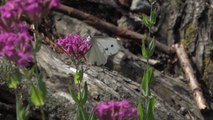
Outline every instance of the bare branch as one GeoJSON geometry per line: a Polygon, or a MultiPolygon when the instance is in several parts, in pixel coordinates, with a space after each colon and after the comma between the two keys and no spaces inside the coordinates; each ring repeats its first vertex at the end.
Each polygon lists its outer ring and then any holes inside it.
{"type": "Polygon", "coordinates": [[[196,77],[195,77],[193,69],[189,61],[189,59],[186,53],[185,49],[183,45],[176,44],[175,47],[176,53],[179,59],[185,73],[185,75],[187,78],[189,82],[189,85],[192,91],[193,95],[194,98],[196,103],[197,103],[198,108],[201,110],[209,109],[209,107],[206,102],[206,101],[203,96],[202,90],[198,82],[196,77]]]}

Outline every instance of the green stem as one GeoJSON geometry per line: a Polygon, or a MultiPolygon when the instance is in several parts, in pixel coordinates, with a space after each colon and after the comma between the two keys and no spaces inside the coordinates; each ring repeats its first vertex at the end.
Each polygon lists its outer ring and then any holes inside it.
{"type": "Polygon", "coordinates": [[[81,86],[79,82],[78,86],[79,96],[80,98],[79,99],[81,100],[81,86]]]}
{"type": "Polygon", "coordinates": [[[41,105],[40,109],[42,120],[45,120],[45,116],[44,111],[42,106],[41,105]]]}

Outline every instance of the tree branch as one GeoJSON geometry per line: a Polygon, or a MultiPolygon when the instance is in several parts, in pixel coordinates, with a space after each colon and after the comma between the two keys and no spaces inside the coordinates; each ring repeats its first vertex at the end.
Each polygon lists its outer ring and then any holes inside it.
{"type": "Polygon", "coordinates": [[[187,78],[189,82],[189,85],[192,91],[194,99],[195,99],[195,103],[196,102],[199,109],[202,110],[208,109],[209,107],[206,102],[206,101],[203,96],[202,90],[194,74],[193,68],[192,67],[189,61],[189,59],[186,53],[184,46],[180,44],[176,44],[175,47],[176,53],[179,59],[185,73],[185,75],[187,78]]]}

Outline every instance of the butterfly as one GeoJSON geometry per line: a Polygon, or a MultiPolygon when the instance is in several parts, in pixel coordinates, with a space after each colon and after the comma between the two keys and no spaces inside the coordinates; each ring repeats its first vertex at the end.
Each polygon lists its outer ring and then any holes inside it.
{"type": "Polygon", "coordinates": [[[87,39],[92,45],[92,46],[90,50],[86,55],[86,57],[89,62],[90,63],[96,65],[103,65],[107,63],[107,60],[110,55],[113,55],[117,53],[120,49],[120,47],[116,39],[111,37],[95,36],[91,37],[90,35],[87,39]]]}

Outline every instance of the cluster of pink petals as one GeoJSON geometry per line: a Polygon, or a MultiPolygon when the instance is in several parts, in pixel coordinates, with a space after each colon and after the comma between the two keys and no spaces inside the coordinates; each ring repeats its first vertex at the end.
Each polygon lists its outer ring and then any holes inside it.
{"type": "Polygon", "coordinates": [[[18,25],[17,25],[15,29],[13,31],[9,32],[4,32],[0,33],[0,57],[5,57],[9,60],[14,62],[15,63],[19,66],[28,66],[32,59],[32,36],[29,34],[27,25],[23,23],[22,23],[18,25]],[[20,32],[17,32],[18,31],[20,32]]]}
{"type": "Polygon", "coordinates": [[[23,16],[28,16],[32,21],[36,21],[42,17],[42,15],[47,14],[50,9],[54,7],[58,7],[59,5],[59,0],[7,0],[7,1],[4,5],[0,6],[0,57],[5,57],[9,60],[12,61],[19,66],[28,66],[29,62],[33,61],[32,60],[32,36],[28,33],[29,28],[26,23],[21,22],[20,17],[23,16]]]}
{"type": "Polygon", "coordinates": [[[14,24],[15,23],[20,19],[21,15],[23,15],[27,16],[32,20],[34,21],[41,17],[42,15],[47,13],[50,9],[54,7],[58,7],[59,5],[59,0],[8,0],[8,1],[5,5],[1,6],[0,7],[0,25],[3,27],[7,27],[14,24]]]}
{"type": "Polygon", "coordinates": [[[127,120],[131,118],[137,118],[137,108],[132,106],[129,101],[125,100],[121,100],[123,101],[104,101],[99,103],[95,108],[95,112],[97,116],[100,120],[127,120]]]}
{"type": "Polygon", "coordinates": [[[76,60],[79,60],[90,50],[91,46],[90,42],[88,41],[86,37],[83,37],[79,35],[75,35],[67,34],[65,37],[65,38],[58,39],[57,41],[57,45],[61,47],[76,60]]]}

